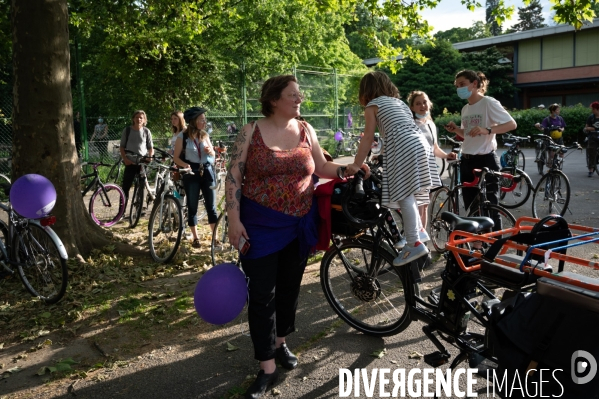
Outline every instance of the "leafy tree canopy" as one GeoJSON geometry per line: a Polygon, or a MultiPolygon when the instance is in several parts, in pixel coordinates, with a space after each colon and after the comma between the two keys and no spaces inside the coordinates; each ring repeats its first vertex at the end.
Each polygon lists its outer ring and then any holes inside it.
{"type": "Polygon", "coordinates": [[[542,7],[539,0],[532,0],[528,6],[518,8],[519,22],[510,28],[510,32],[514,32],[530,30],[540,28],[547,26],[544,22],[544,19],[542,15],[542,7]]]}
{"type": "Polygon", "coordinates": [[[469,28],[453,28],[446,31],[440,31],[435,34],[434,37],[437,40],[446,40],[452,43],[458,43],[478,39],[484,38],[492,36],[488,25],[481,21],[477,21],[469,28]]]}

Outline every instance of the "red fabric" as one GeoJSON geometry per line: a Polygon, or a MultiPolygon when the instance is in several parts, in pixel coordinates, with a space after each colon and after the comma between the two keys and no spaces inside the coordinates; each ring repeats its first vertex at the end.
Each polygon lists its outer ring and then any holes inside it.
{"type": "Polygon", "coordinates": [[[331,198],[336,184],[345,181],[337,178],[325,183],[318,185],[314,191],[314,195],[317,197],[319,214],[320,217],[318,241],[316,245],[316,250],[328,250],[330,245],[331,235],[331,198]]]}

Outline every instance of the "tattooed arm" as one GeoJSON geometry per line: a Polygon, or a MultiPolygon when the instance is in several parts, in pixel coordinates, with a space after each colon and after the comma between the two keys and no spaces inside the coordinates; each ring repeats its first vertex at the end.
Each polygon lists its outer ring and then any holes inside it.
{"type": "Polygon", "coordinates": [[[226,209],[228,214],[229,226],[229,240],[234,247],[238,247],[239,237],[244,236],[248,241],[249,238],[245,229],[240,220],[240,210],[241,190],[245,169],[245,165],[252,129],[252,124],[247,124],[239,132],[230,152],[231,157],[225,181],[226,209]]]}

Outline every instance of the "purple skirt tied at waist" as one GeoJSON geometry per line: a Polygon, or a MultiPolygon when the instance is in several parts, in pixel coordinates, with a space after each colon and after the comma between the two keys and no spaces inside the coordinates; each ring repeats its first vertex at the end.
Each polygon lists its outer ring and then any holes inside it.
{"type": "Polygon", "coordinates": [[[259,204],[254,201],[242,196],[240,206],[240,218],[250,239],[250,247],[246,255],[240,255],[241,260],[261,258],[276,252],[284,248],[295,239],[299,238],[300,257],[306,257],[318,241],[318,214],[317,203],[314,199],[308,213],[302,217],[291,216],[274,210],[259,204]]]}

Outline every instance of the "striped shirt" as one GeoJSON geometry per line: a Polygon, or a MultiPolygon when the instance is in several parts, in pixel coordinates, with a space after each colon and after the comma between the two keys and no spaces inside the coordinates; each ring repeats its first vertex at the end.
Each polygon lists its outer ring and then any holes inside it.
{"type": "Polygon", "coordinates": [[[385,156],[385,166],[383,172],[383,196],[382,205],[393,203],[429,188],[441,185],[433,152],[431,147],[415,122],[412,113],[406,104],[399,99],[385,96],[380,96],[369,102],[366,107],[377,106],[378,110],[376,118],[379,131],[383,140],[383,149],[385,156]]]}

